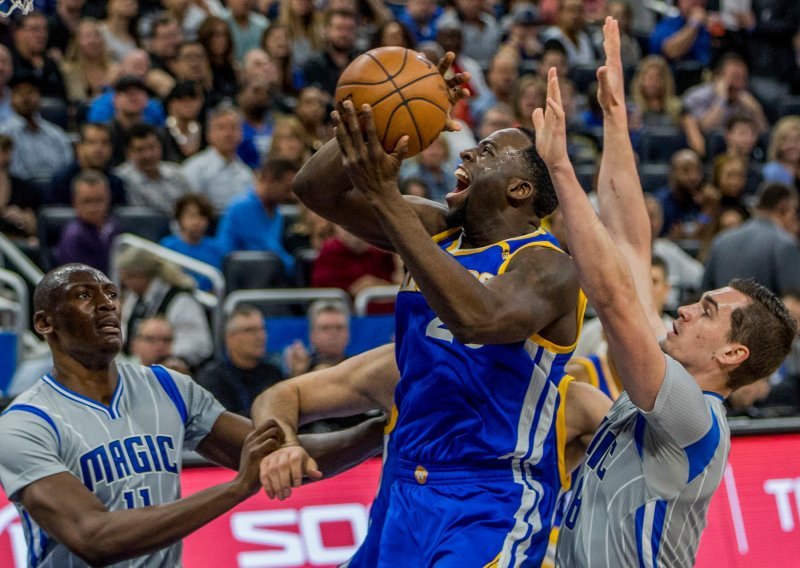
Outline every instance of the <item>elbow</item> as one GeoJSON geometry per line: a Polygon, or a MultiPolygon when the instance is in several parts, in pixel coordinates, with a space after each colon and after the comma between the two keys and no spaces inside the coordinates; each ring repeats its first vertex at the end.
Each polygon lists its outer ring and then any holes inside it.
{"type": "Polygon", "coordinates": [[[70,543],[68,546],[70,550],[88,564],[89,566],[96,567],[108,566],[126,559],[126,555],[122,554],[120,550],[115,550],[111,544],[103,541],[99,535],[92,534],[81,538],[76,542],[70,543]]]}

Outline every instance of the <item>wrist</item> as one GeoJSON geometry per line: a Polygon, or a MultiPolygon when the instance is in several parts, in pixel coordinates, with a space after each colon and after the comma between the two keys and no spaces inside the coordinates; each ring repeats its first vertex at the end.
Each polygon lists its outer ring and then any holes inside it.
{"type": "Polygon", "coordinates": [[[236,504],[243,502],[252,496],[258,489],[257,486],[254,490],[250,484],[245,481],[239,474],[234,479],[223,486],[223,492],[226,497],[236,504]]]}

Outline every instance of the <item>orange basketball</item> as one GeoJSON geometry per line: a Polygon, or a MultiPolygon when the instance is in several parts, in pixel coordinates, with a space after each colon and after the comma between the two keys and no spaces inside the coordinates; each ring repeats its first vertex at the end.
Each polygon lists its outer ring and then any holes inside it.
{"type": "Polygon", "coordinates": [[[409,135],[408,156],[417,154],[431,144],[444,129],[451,105],[446,84],[435,65],[418,52],[400,47],[383,47],[366,52],[357,58],[344,70],[339,79],[335,96],[337,103],[350,99],[358,112],[362,104],[371,104],[377,133],[385,150],[391,153],[402,136],[409,135]]]}

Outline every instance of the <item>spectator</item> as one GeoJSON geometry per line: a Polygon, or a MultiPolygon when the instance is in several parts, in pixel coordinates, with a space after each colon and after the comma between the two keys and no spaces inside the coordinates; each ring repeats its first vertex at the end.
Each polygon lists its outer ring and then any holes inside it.
{"type": "MultiPolygon", "coordinates": [[[[218,270],[222,270],[222,264],[225,252],[219,244],[218,239],[208,236],[208,229],[214,214],[213,206],[205,196],[193,193],[184,195],[177,200],[175,204],[174,216],[178,227],[178,233],[165,237],[160,241],[161,245],[210,265],[218,270]]],[[[190,275],[195,279],[198,288],[205,291],[211,290],[212,284],[208,278],[197,273],[189,271],[190,275]]]]}
{"type": "Polygon", "coordinates": [[[112,148],[110,130],[105,124],[83,123],[79,130],[79,137],[75,150],[76,159],[69,165],[54,176],[50,184],[48,194],[44,197],[47,204],[68,205],[72,203],[71,187],[74,178],[82,172],[93,170],[101,171],[108,179],[112,205],[123,205],[127,203],[127,195],[123,180],[112,172],[111,164],[112,148]]]}
{"type": "Polygon", "coordinates": [[[592,41],[586,30],[585,14],[583,0],[560,0],[556,26],[547,29],[542,35],[542,40],[546,42],[553,41],[560,43],[564,49],[570,66],[581,65],[587,66],[596,64],[597,54],[592,41]]]}
{"type": "MultiPolygon", "coordinates": [[[[128,53],[111,73],[119,78],[130,76],[136,77],[144,81],[150,68],[149,55],[143,50],[137,49],[128,53]]],[[[115,94],[114,89],[107,89],[104,93],[92,101],[87,114],[86,121],[100,123],[109,123],[113,120],[115,112],[114,102],[115,94]]],[[[156,126],[163,126],[165,117],[164,111],[158,99],[148,97],[143,116],[144,122],[156,126]]]]}
{"type": "Polygon", "coordinates": [[[174,328],[173,355],[182,359],[194,369],[213,354],[213,343],[206,313],[192,293],[194,282],[191,278],[183,274],[179,268],[142,249],[128,248],[119,255],[116,264],[125,291],[121,312],[121,320],[126,352],[130,353],[130,342],[136,327],[142,319],[158,315],[164,316],[174,328]]]}
{"type": "Polygon", "coordinates": [[[262,15],[254,11],[254,0],[227,0],[229,14],[226,18],[233,39],[234,55],[236,61],[242,61],[246,53],[252,49],[259,47],[262,35],[268,24],[268,20],[262,15]]]}
{"type": "Polygon", "coordinates": [[[330,11],[326,13],[325,34],[325,48],[322,53],[309,59],[303,67],[304,84],[318,87],[331,95],[334,94],[339,76],[346,66],[356,57],[355,46],[357,20],[355,13],[344,11],[330,11]]]}
{"type": "Polygon", "coordinates": [[[730,207],[738,207],[746,211],[745,204],[742,199],[746,188],[748,165],[746,159],[734,154],[721,156],[715,161],[712,178],[712,184],[719,192],[719,208],[730,207]]]}
{"type": "Polygon", "coordinates": [[[185,374],[189,374],[190,368],[186,363],[172,354],[172,349],[174,341],[174,330],[171,324],[161,315],[142,319],[134,332],[134,336],[131,342],[131,358],[134,359],[133,363],[147,366],[157,364],[185,374]]]}
{"type": "Polygon", "coordinates": [[[178,165],[173,163],[162,161],[162,145],[157,132],[152,126],[144,124],[132,126],[127,134],[126,147],[127,161],[117,168],[116,174],[125,181],[129,204],[148,207],[168,215],[172,214],[175,202],[182,196],[191,190],[178,165]]]}
{"type": "Polygon", "coordinates": [[[86,0],[57,0],[56,4],[55,11],[48,19],[48,37],[47,50],[54,59],[59,60],[66,54],[69,44],[78,33],[78,29],[82,16],[82,10],[86,0]]]}
{"type": "Polygon", "coordinates": [[[650,37],[650,53],[661,55],[673,63],[683,61],[695,61],[707,67],[711,62],[711,37],[707,26],[708,22],[708,16],[705,9],[706,0],[677,0],[678,15],[662,19],[655,27],[650,37]]]}
{"type": "Polygon", "coordinates": [[[747,170],[746,192],[750,195],[754,195],[762,181],[761,165],[757,163],[763,156],[762,149],[757,146],[758,140],[757,124],[748,115],[734,115],[728,120],[724,135],[725,149],[724,153],[714,157],[715,162],[722,156],[734,156],[744,160],[747,170]]]}
{"type": "Polygon", "coordinates": [[[639,122],[646,128],[668,126],[676,127],[680,124],[682,110],[681,101],[675,94],[675,85],[672,73],[666,61],[659,55],[650,55],[640,61],[631,84],[632,101],[634,106],[633,110],[639,122]]]}
{"type": "Polygon", "coordinates": [[[798,226],[797,214],[798,202],[797,190],[791,186],[769,182],[760,188],[758,201],[753,218],[737,228],[719,235],[714,241],[705,269],[702,288],[706,290],[722,285],[737,277],[750,277],[778,294],[800,287],[800,252],[796,237],[798,226]]]}
{"type": "Polygon", "coordinates": [[[41,96],[66,99],[66,92],[62,76],[56,61],[46,54],[48,38],[47,18],[41,12],[33,12],[23,16],[18,20],[16,29],[14,33],[14,46],[13,65],[14,73],[23,76],[34,76],[38,82],[41,96]]]}
{"type": "Polygon", "coordinates": [[[655,196],[659,201],[663,210],[664,220],[661,236],[667,236],[674,239],[695,238],[699,236],[703,225],[709,223],[711,219],[707,209],[711,207],[716,207],[716,199],[712,203],[706,202],[709,196],[707,187],[704,183],[702,164],[697,154],[691,150],[685,149],[675,153],[671,160],[668,186],[655,191],[655,196]]]}
{"type": "Polygon", "coordinates": [[[80,22],[75,37],[70,43],[61,66],[62,74],[64,78],[67,99],[74,103],[84,103],[103,93],[109,86],[113,61],[107,52],[106,46],[97,21],[89,17],[80,22]]]}
{"type": "Polygon", "coordinates": [[[310,284],[314,287],[331,287],[343,289],[353,297],[367,287],[380,285],[399,284],[400,278],[396,256],[376,248],[348,232],[343,227],[335,226],[334,235],[324,243],[313,265],[310,284]]]}
{"type": "Polygon", "coordinates": [[[101,22],[101,29],[111,57],[116,61],[120,61],[131,52],[137,48],[138,42],[136,35],[136,21],[138,14],[138,2],[134,0],[108,0],[106,7],[106,19],[101,22]]]}
{"type": "Polygon", "coordinates": [[[697,120],[702,131],[706,133],[722,131],[729,119],[735,115],[746,116],[755,121],[759,133],[764,133],[770,128],[760,104],[748,90],[748,71],[745,62],[736,54],[727,54],[720,61],[715,69],[713,79],[690,89],[683,95],[683,103],[688,112],[697,120]]]}
{"type": "Polygon", "coordinates": [[[430,193],[428,188],[424,181],[417,178],[410,177],[405,179],[399,184],[399,188],[402,195],[410,195],[425,199],[430,199],[430,193]]]}
{"type": "Polygon", "coordinates": [[[660,201],[654,195],[648,194],[644,198],[650,222],[652,237],[652,254],[664,260],[667,266],[667,272],[670,276],[671,292],[666,305],[674,309],[686,300],[700,290],[704,268],[702,264],[686,252],[673,240],[660,236],[663,225],[664,216],[660,201]]]}
{"type": "MultiPolygon", "coordinates": [[[[453,52],[456,56],[451,65],[450,69],[454,74],[466,72],[470,73],[470,79],[467,83],[463,83],[461,87],[469,92],[469,98],[458,101],[451,111],[451,117],[472,126],[474,121],[470,114],[469,101],[474,98],[489,90],[484,78],[483,70],[477,61],[463,54],[464,37],[462,29],[453,23],[440,22],[437,41],[440,50],[453,52]]],[[[432,61],[439,61],[440,57],[428,57],[432,61]]],[[[418,46],[421,52],[424,46],[418,46]]]]}
{"type": "Polygon", "coordinates": [[[266,80],[255,77],[251,77],[244,82],[238,96],[238,105],[244,118],[242,129],[242,140],[237,149],[237,153],[244,163],[254,170],[258,169],[269,152],[273,135],[274,118],[271,111],[270,96],[270,86],[266,80]]]}
{"type": "Polygon", "coordinates": [[[437,25],[443,14],[442,8],[438,6],[435,0],[408,0],[401,14],[398,18],[398,22],[405,26],[407,30],[411,33],[414,39],[414,44],[417,44],[428,41],[435,41],[437,34],[437,25]]]}
{"type": "Polygon", "coordinates": [[[543,108],[546,102],[546,94],[547,84],[541,77],[534,75],[524,75],[516,81],[512,90],[510,101],[517,124],[524,127],[533,128],[531,118],[533,110],[537,108],[543,108]]]}
{"type": "Polygon", "coordinates": [[[106,177],[101,172],[85,171],[77,175],[73,180],[72,195],[72,204],[77,217],[70,221],[64,229],[54,254],[57,264],[78,263],[86,264],[104,272],[108,270],[113,239],[122,232],[119,223],[110,213],[110,193],[106,177]]]}
{"type": "Polygon", "coordinates": [[[169,83],[169,89],[163,92],[163,96],[167,96],[177,81],[192,81],[202,86],[205,92],[206,104],[213,106],[223,99],[221,95],[213,91],[213,77],[205,49],[198,41],[188,41],[181,44],[179,48],[177,57],[173,67],[176,76],[169,83]]]}
{"type": "Polygon", "coordinates": [[[223,211],[233,199],[244,194],[254,183],[253,171],[237,156],[236,151],[242,139],[242,117],[235,107],[223,103],[209,113],[207,124],[207,134],[208,148],[197,153],[182,163],[182,171],[193,190],[203,194],[209,198],[217,211],[223,211]]]}
{"type": "Polygon", "coordinates": [[[370,43],[370,49],[381,47],[391,47],[389,46],[403,47],[409,49],[414,49],[416,42],[411,33],[405,25],[397,21],[390,20],[383,23],[374,33],[370,43]]]}
{"type": "Polygon", "coordinates": [[[499,53],[506,53],[519,59],[521,67],[525,72],[535,71],[543,53],[544,45],[540,40],[540,33],[543,22],[540,17],[537,7],[527,2],[515,3],[509,14],[505,16],[501,24],[507,33],[507,37],[499,49],[499,53]]]}
{"type": "Polygon", "coordinates": [[[540,63],[537,69],[537,75],[546,82],[548,72],[550,68],[556,68],[559,81],[567,78],[570,70],[570,65],[566,51],[562,44],[556,41],[550,41],[545,43],[540,63]]]}
{"type": "Polygon", "coordinates": [[[329,98],[327,94],[317,87],[305,87],[300,92],[295,114],[304,127],[304,139],[306,145],[312,153],[320,149],[326,142],[332,138],[331,126],[326,122],[326,102],[329,98]]]}
{"type": "Polygon", "coordinates": [[[190,0],[161,0],[167,14],[179,24],[184,38],[189,41],[195,41],[198,37],[198,31],[201,25],[209,15],[211,11],[210,7],[203,2],[194,3],[190,0]]]}
{"type": "Polygon", "coordinates": [[[276,119],[271,143],[268,158],[272,159],[281,158],[299,164],[303,164],[311,155],[310,149],[306,146],[305,139],[305,131],[302,124],[296,116],[283,116],[276,119]]]}
{"type": "Polygon", "coordinates": [[[768,163],[764,165],[762,172],[765,181],[783,183],[800,187],[800,116],[792,115],[780,119],[773,128],[767,154],[768,163]]]}
{"type": "MultiPolygon", "coordinates": [[[[296,221],[288,229],[285,240],[286,248],[295,256],[302,250],[312,250],[318,252],[329,238],[333,237],[335,225],[309,209],[301,203],[297,205],[299,210],[296,221]]],[[[310,273],[307,278],[310,283],[310,273]]]]}
{"type": "Polygon", "coordinates": [[[47,185],[55,173],[67,166],[73,158],[72,144],[64,131],[59,127],[43,119],[39,113],[41,101],[39,81],[34,75],[16,74],[10,81],[11,93],[11,103],[15,114],[0,124],[0,133],[8,135],[14,142],[11,163],[11,173],[19,178],[47,185]]]}
{"type": "Polygon", "coordinates": [[[13,145],[12,139],[5,135],[0,135],[0,232],[10,238],[15,239],[34,239],[37,234],[37,226],[36,213],[41,203],[41,198],[38,192],[23,180],[11,174],[9,170],[13,145]]]}
{"type": "Polygon", "coordinates": [[[202,149],[204,145],[203,128],[200,119],[204,104],[204,96],[201,86],[191,81],[181,81],[175,86],[167,97],[165,102],[167,109],[166,130],[164,134],[164,159],[171,162],[182,163],[185,159],[194,155],[202,149]]]}
{"type": "Polygon", "coordinates": [[[114,145],[112,153],[112,164],[118,167],[125,159],[125,142],[129,130],[135,125],[144,123],[144,112],[148,99],[148,88],[140,78],[133,76],[126,76],[118,80],[114,86],[114,107],[115,111],[114,118],[110,125],[112,141],[114,145]]]}
{"type": "Polygon", "coordinates": [[[238,64],[233,57],[233,41],[229,27],[223,19],[215,16],[209,16],[202,24],[199,29],[197,38],[201,45],[205,48],[212,74],[213,91],[221,98],[234,98],[237,88],[237,74],[238,64]]]}
{"type": "Polygon", "coordinates": [[[280,2],[279,15],[279,23],[288,29],[291,45],[291,52],[295,65],[302,69],[309,60],[322,52],[325,42],[325,29],[324,16],[322,11],[314,9],[312,0],[287,0],[280,2]]]}
{"type": "Polygon", "coordinates": [[[500,34],[500,27],[494,15],[483,9],[483,3],[479,0],[455,0],[453,9],[446,11],[438,21],[439,28],[448,27],[457,27],[461,29],[463,34],[463,50],[462,55],[477,61],[481,68],[488,68],[491,59],[499,48],[500,34]]]}
{"type": "Polygon", "coordinates": [[[249,417],[251,404],[259,394],[284,378],[281,369],[266,358],[267,334],[263,316],[257,308],[246,305],[239,305],[227,320],[225,328],[225,355],[219,356],[204,366],[197,376],[198,383],[210,391],[227,410],[249,417]]]}
{"type": "Polygon", "coordinates": [[[277,205],[293,201],[291,185],[299,165],[283,160],[267,160],[257,176],[253,188],[244,195],[233,200],[220,221],[218,236],[221,245],[226,252],[241,250],[273,251],[282,261],[285,276],[293,275],[294,259],[286,250],[283,243],[284,224],[285,220],[277,205]]]}
{"type": "Polygon", "coordinates": [[[456,165],[457,156],[452,156],[447,140],[440,135],[429,146],[416,156],[404,162],[401,167],[400,176],[401,181],[408,177],[415,177],[424,181],[429,190],[431,199],[443,203],[446,195],[453,191],[456,187],[456,179],[453,173],[456,165]]]}
{"type": "Polygon", "coordinates": [[[11,53],[6,46],[0,44],[0,124],[4,123],[9,117],[13,115],[13,110],[11,104],[11,91],[9,86],[9,82],[14,73],[12,57],[11,53]]]}
{"type": "Polygon", "coordinates": [[[485,112],[476,132],[476,138],[481,141],[492,133],[498,130],[515,127],[516,123],[514,113],[509,105],[500,103],[490,108],[485,112]]]}
{"type": "Polygon", "coordinates": [[[273,23],[263,33],[260,46],[276,66],[279,76],[277,87],[283,95],[293,97],[297,95],[296,80],[299,71],[295,66],[292,54],[289,33],[286,27],[278,23],[273,23]]]}
{"type": "Polygon", "coordinates": [[[179,24],[176,20],[168,15],[164,14],[156,18],[151,25],[150,36],[147,46],[147,51],[150,57],[150,70],[147,74],[146,79],[148,86],[158,93],[168,92],[176,76],[176,68],[178,52],[184,40],[183,34],[179,24]]]}
{"type": "Polygon", "coordinates": [[[289,372],[288,377],[293,377],[308,372],[336,365],[347,357],[345,351],[350,339],[349,327],[350,323],[350,316],[348,307],[343,302],[326,300],[317,300],[311,304],[308,310],[310,351],[306,349],[300,341],[295,342],[287,348],[284,354],[285,362],[289,372]]]}
{"type": "MultiPolygon", "coordinates": [[[[642,58],[641,48],[638,41],[634,36],[632,31],[633,19],[632,5],[626,0],[610,0],[605,7],[605,15],[610,16],[617,20],[619,25],[621,46],[620,45],[623,68],[628,69],[632,69],[636,67],[642,58]]],[[[595,43],[598,47],[597,51],[602,53],[602,37],[598,36],[595,43]]]]}
{"type": "Polygon", "coordinates": [[[492,58],[491,63],[486,75],[488,89],[470,101],[470,116],[479,124],[485,111],[489,108],[499,103],[510,103],[513,87],[519,76],[519,60],[516,55],[508,51],[500,51],[492,58]]]}

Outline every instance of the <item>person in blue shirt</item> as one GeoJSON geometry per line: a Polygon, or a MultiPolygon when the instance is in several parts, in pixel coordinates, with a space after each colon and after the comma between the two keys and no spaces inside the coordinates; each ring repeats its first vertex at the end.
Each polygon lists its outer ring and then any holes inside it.
{"type": "MultiPolygon", "coordinates": [[[[179,229],[177,234],[167,236],[160,241],[160,245],[191,257],[221,270],[225,251],[216,238],[209,236],[207,232],[214,213],[213,205],[204,195],[191,193],[185,195],[176,201],[174,214],[179,229]]],[[[197,281],[198,288],[205,291],[211,290],[212,286],[211,281],[206,277],[198,273],[190,272],[191,276],[197,281]]]]}
{"type": "Polygon", "coordinates": [[[677,16],[665,18],[657,24],[650,37],[650,53],[663,55],[672,63],[682,61],[697,61],[707,67],[711,61],[711,37],[707,27],[706,0],[678,0],[677,4],[679,12],[677,16]]]}
{"type": "Polygon", "coordinates": [[[293,162],[282,159],[268,159],[257,175],[254,187],[244,195],[232,201],[221,219],[217,236],[225,252],[247,250],[270,251],[276,253],[281,260],[287,276],[293,274],[294,266],[294,258],[285,248],[283,243],[284,217],[278,209],[278,205],[292,201],[291,186],[299,167],[293,162]]]}

